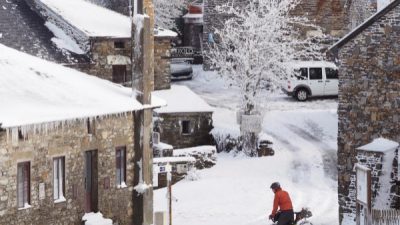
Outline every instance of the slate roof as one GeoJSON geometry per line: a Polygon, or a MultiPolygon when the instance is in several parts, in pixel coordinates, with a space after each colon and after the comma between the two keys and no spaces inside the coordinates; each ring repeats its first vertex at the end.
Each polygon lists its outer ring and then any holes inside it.
{"type": "Polygon", "coordinates": [[[60,63],[88,62],[88,58],[85,56],[73,54],[59,49],[53,44],[51,40],[54,36],[44,25],[45,21],[33,11],[29,7],[24,0],[0,0],[0,43],[10,47],[27,53],[44,59],[60,63]]]}
{"type": "Polygon", "coordinates": [[[382,17],[399,5],[400,5],[400,0],[395,0],[378,12],[373,15],[369,18],[363,23],[361,24],[332,46],[330,47],[328,51],[334,52],[336,51],[347,43],[361,33],[370,26],[382,17]]]}

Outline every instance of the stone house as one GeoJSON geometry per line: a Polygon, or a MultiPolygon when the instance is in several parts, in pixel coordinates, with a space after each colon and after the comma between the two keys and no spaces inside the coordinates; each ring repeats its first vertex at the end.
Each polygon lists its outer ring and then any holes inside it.
{"type": "MultiPolygon", "coordinates": [[[[338,173],[340,216],[341,220],[347,214],[354,212],[355,208],[355,188],[353,166],[358,160],[357,148],[371,142],[375,139],[381,137],[400,143],[400,106],[400,46],[398,41],[400,37],[400,0],[396,0],[375,14],[351,32],[330,48],[330,53],[339,61],[339,107],[338,111],[339,121],[338,148],[338,173]]],[[[393,183],[390,191],[399,193],[399,186],[393,183]]],[[[393,182],[398,179],[393,172],[392,176],[393,182]]],[[[361,162],[362,157],[358,156],[361,162]]]]}
{"type": "Polygon", "coordinates": [[[159,98],[163,99],[167,102],[167,106],[154,110],[156,119],[153,130],[160,133],[160,141],[171,145],[175,148],[182,148],[193,147],[201,145],[209,145],[214,143],[210,132],[213,128],[212,121],[213,108],[209,106],[206,102],[188,88],[188,87],[176,85],[172,85],[171,89],[155,91],[153,95],[159,98]]]}
{"type": "Polygon", "coordinates": [[[49,28],[56,36],[60,36],[66,42],[67,48],[79,54],[87,55],[90,59],[90,63],[73,63],[69,65],[89,74],[95,75],[103,79],[109,80],[118,83],[129,83],[131,80],[131,33],[131,20],[125,16],[82,0],[62,1],[30,0],[26,0],[33,10],[37,12],[46,22],[49,28]],[[70,47],[75,45],[75,48],[70,47]]]}
{"type": "MultiPolygon", "coordinates": [[[[0,224],[17,225],[22,224],[81,224],[84,213],[100,211],[107,217],[119,224],[132,224],[135,216],[134,208],[141,207],[141,203],[133,201],[137,194],[134,190],[139,174],[135,166],[137,151],[135,146],[138,142],[135,131],[139,125],[134,122],[135,112],[146,110],[144,106],[133,98],[132,90],[37,58],[0,45],[0,69],[3,73],[0,79],[2,109],[0,113],[0,205],[0,224]]],[[[165,103],[153,99],[151,107],[158,107],[165,103]]]]}
{"type": "MultiPolygon", "coordinates": [[[[131,52],[132,52],[131,39],[131,19],[127,16],[82,0],[60,1],[32,0],[26,0],[33,10],[35,11],[46,21],[46,25],[54,34],[70,40],[67,45],[75,46],[75,48],[68,47],[68,50],[73,51],[77,54],[82,56],[86,56],[89,60],[83,62],[78,61],[67,63],[67,65],[81,71],[119,84],[130,85],[132,77],[131,52]]],[[[174,32],[163,29],[156,29],[154,36],[154,53],[155,67],[154,72],[156,80],[155,89],[168,88],[170,76],[170,57],[171,41],[178,35],[174,32]]],[[[66,45],[60,45],[61,49],[66,45]]]]}

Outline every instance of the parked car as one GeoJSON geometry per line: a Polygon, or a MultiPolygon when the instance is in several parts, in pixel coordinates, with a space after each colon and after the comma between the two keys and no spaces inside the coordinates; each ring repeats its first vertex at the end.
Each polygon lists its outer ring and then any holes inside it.
{"type": "Polygon", "coordinates": [[[337,66],[333,63],[324,61],[305,61],[303,62],[295,62],[293,78],[288,79],[283,82],[282,86],[282,90],[287,94],[294,97],[299,101],[306,101],[309,97],[320,96],[338,96],[338,70],[337,66]]]}
{"type": "Polygon", "coordinates": [[[172,81],[185,80],[192,79],[193,73],[192,65],[188,62],[183,60],[172,60],[171,63],[170,68],[171,66],[171,79],[172,81]]]}

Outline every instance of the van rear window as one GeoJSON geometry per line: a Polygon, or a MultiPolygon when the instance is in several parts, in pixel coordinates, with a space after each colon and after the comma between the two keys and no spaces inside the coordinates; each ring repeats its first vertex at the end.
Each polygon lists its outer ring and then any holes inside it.
{"type": "Polygon", "coordinates": [[[326,78],[329,79],[338,79],[338,70],[330,68],[326,68],[326,78]]]}
{"type": "Polygon", "coordinates": [[[302,68],[295,70],[295,77],[299,80],[304,80],[308,79],[308,69],[306,68],[302,68]]]}

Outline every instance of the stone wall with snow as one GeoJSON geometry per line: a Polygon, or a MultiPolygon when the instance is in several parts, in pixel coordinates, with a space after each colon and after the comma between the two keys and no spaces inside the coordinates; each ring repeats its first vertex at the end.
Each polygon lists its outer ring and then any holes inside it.
{"type": "Polygon", "coordinates": [[[4,131],[0,132],[0,224],[14,225],[27,224],[37,225],[50,224],[81,224],[81,218],[85,211],[85,152],[91,150],[97,150],[97,166],[92,171],[98,171],[95,175],[94,189],[97,196],[97,202],[92,202],[93,206],[102,212],[106,217],[111,218],[118,224],[132,224],[133,212],[133,191],[134,167],[132,163],[127,164],[126,187],[119,188],[116,181],[116,147],[126,146],[126,162],[131,162],[134,156],[133,141],[133,131],[132,114],[125,116],[111,116],[95,119],[92,123],[94,133],[89,135],[86,120],[76,120],[60,128],[41,133],[28,132],[16,142],[11,140],[11,136],[4,131]],[[30,161],[30,178],[29,190],[30,197],[29,206],[19,210],[17,203],[17,163],[30,161]],[[53,159],[57,157],[65,157],[65,191],[64,195],[65,201],[55,201],[53,195],[53,159]]]}
{"type": "Polygon", "coordinates": [[[131,42],[130,38],[97,38],[91,40],[91,48],[89,54],[91,58],[91,62],[87,64],[72,64],[66,65],[72,68],[74,68],[91,75],[120,84],[129,84],[132,79],[131,52],[131,42]]]}
{"type": "MultiPolygon", "coordinates": [[[[395,153],[393,158],[388,161],[384,161],[385,153],[381,152],[372,151],[358,150],[357,160],[361,164],[366,166],[371,169],[372,196],[373,208],[379,208],[383,207],[381,202],[387,202],[386,209],[397,204],[397,199],[393,196],[398,194],[396,182],[398,179],[398,165],[397,161],[398,157],[398,149],[395,153]],[[380,193],[384,187],[389,189],[391,195],[386,199],[380,193]],[[391,168],[387,172],[385,167],[391,168]],[[385,180],[385,177],[390,178],[385,180]]],[[[355,186],[351,186],[350,190],[351,189],[355,189],[355,186]]],[[[387,155],[387,157],[390,157],[391,154],[387,155]]]]}
{"type": "Polygon", "coordinates": [[[400,47],[397,43],[400,38],[400,5],[396,4],[386,13],[376,18],[340,47],[338,57],[340,63],[339,70],[339,106],[338,110],[339,122],[338,147],[338,171],[340,216],[348,212],[347,207],[354,209],[355,204],[347,205],[348,200],[355,197],[348,192],[352,188],[353,167],[357,160],[357,153],[356,148],[380,137],[384,137],[400,143],[400,106],[400,79],[399,75],[400,69],[400,47]]]}
{"type": "Polygon", "coordinates": [[[159,115],[162,119],[158,124],[158,128],[160,132],[160,140],[164,142],[174,146],[174,148],[184,148],[197,146],[202,145],[208,145],[213,144],[213,140],[210,132],[212,129],[212,112],[195,112],[187,113],[183,112],[181,113],[163,113],[159,115]],[[189,132],[185,133],[182,131],[185,122],[187,121],[189,132]]]}

